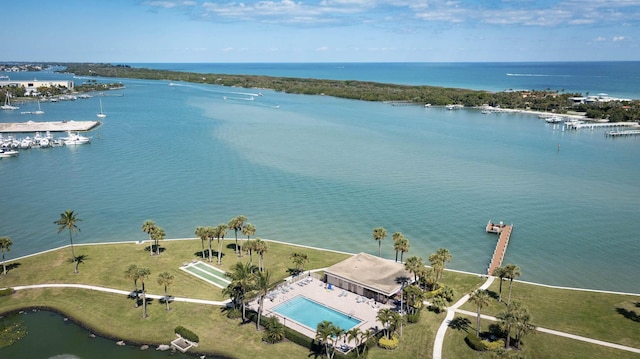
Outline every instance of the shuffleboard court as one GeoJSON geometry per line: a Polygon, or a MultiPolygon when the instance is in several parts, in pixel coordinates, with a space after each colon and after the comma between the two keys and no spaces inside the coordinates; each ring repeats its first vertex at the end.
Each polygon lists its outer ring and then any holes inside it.
{"type": "Polygon", "coordinates": [[[224,277],[224,271],[220,270],[205,263],[201,262],[197,262],[179,268],[196,277],[220,288],[226,288],[230,282],[227,278],[224,277]]]}

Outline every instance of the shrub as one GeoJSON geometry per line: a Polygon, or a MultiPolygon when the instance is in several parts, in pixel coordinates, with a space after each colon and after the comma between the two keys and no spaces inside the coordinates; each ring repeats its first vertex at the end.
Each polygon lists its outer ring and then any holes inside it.
{"type": "Polygon", "coordinates": [[[182,326],[177,326],[174,331],[175,333],[179,335],[183,338],[192,342],[199,342],[199,337],[195,333],[188,329],[182,326]]]}
{"type": "Polygon", "coordinates": [[[442,292],[442,288],[441,287],[435,290],[431,291],[425,293],[425,298],[428,299],[433,298],[437,296],[442,292]]]}
{"type": "Polygon", "coordinates": [[[10,295],[14,292],[13,288],[3,288],[5,289],[0,289],[0,296],[6,296],[10,295]]]}
{"type": "Polygon", "coordinates": [[[487,350],[487,348],[481,339],[477,337],[475,333],[470,333],[465,337],[465,342],[473,349],[479,351],[483,351],[487,350]]]}
{"type": "Polygon", "coordinates": [[[406,316],[408,324],[409,323],[417,323],[419,320],[421,311],[416,311],[415,313],[407,314],[406,316]]]}
{"type": "Polygon", "coordinates": [[[231,308],[226,311],[226,314],[229,319],[238,319],[242,317],[242,311],[239,309],[235,308],[231,308]]]}
{"type": "Polygon", "coordinates": [[[482,340],[482,344],[486,347],[486,350],[494,351],[505,347],[505,341],[502,339],[498,339],[500,340],[492,341],[482,340]]]}
{"type": "Polygon", "coordinates": [[[393,335],[391,339],[390,339],[385,336],[381,337],[378,342],[378,344],[381,348],[389,350],[394,350],[398,348],[399,344],[399,340],[397,335],[393,335]]]}

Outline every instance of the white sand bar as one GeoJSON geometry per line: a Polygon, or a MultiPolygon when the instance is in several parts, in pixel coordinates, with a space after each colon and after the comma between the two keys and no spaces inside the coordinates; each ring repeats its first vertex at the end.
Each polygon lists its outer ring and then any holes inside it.
{"type": "Polygon", "coordinates": [[[88,131],[100,125],[101,121],[77,121],[71,120],[69,121],[62,121],[40,122],[31,121],[16,123],[0,123],[0,133],[19,133],[40,132],[44,132],[48,131],[53,132],[80,131],[88,131]]]}

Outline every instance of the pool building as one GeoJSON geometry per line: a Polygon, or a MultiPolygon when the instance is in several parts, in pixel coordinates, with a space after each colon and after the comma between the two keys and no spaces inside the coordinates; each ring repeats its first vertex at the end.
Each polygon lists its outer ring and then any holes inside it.
{"type": "Polygon", "coordinates": [[[364,297],[373,299],[378,302],[386,303],[397,294],[399,293],[402,287],[403,283],[408,284],[412,282],[414,277],[410,272],[406,270],[403,263],[392,261],[365,253],[359,253],[326,269],[325,270],[327,284],[341,288],[364,297]]]}

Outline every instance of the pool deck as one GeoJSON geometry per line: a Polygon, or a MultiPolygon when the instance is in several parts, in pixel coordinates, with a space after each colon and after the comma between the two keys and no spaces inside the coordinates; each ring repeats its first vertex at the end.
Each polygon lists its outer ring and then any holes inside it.
{"type": "MultiPolygon", "coordinates": [[[[273,311],[273,308],[299,295],[304,296],[326,306],[362,321],[357,327],[364,331],[372,329],[374,332],[382,328],[382,324],[375,319],[379,310],[383,308],[391,308],[391,306],[369,301],[361,302],[357,301],[358,295],[335,287],[331,291],[325,288],[325,283],[317,279],[311,279],[309,283],[302,285],[297,284],[305,281],[304,280],[294,283],[289,284],[290,290],[284,293],[281,292],[271,299],[265,298],[263,310],[263,316],[277,316],[284,325],[305,335],[311,338],[315,338],[316,332],[316,328],[309,328],[288,318],[285,319],[282,315],[273,311]]],[[[258,311],[258,301],[253,301],[248,304],[254,310],[258,311]]],[[[353,347],[355,343],[346,343],[353,347]]]]}

